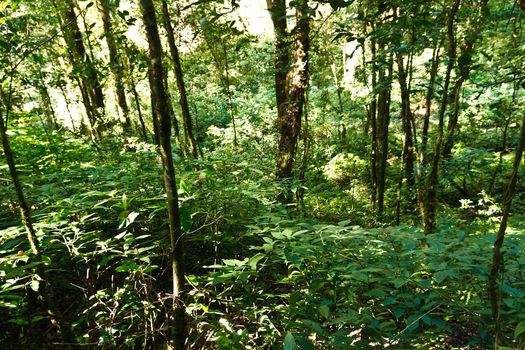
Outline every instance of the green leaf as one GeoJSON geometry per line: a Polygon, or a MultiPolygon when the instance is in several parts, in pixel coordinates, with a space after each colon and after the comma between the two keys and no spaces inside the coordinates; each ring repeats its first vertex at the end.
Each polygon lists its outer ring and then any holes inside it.
{"type": "Polygon", "coordinates": [[[521,321],[517,326],[514,333],[514,337],[517,338],[522,334],[525,332],[525,321],[521,321]]]}
{"type": "Polygon", "coordinates": [[[192,213],[187,207],[184,206],[180,207],[179,212],[181,223],[182,230],[185,232],[189,232],[191,228],[192,224],[192,213]]]}
{"type": "Polygon", "coordinates": [[[358,271],[353,271],[351,275],[353,279],[355,279],[362,282],[368,282],[368,275],[358,271]]]}
{"type": "Polygon", "coordinates": [[[442,270],[444,271],[439,271],[434,274],[434,278],[437,283],[440,284],[450,275],[450,271],[448,270],[442,270]]]}
{"type": "Polygon", "coordinates": [[[330,314],[330,309],[328,305],[321,305],[319,308],[319,312],[322,317],[326,319],[328,319],[330,314]]]}
{"type": "Polygon", "coordinates": [[[252,270],[256,270],[258,262],[266,256],[260,252],[249,259],[248,263],[250,266],[252,270]]]}
{"type": "Polygon", "coordinates": [[[139,214],[138,212],[130,212],[126,218],[126,227],[127,227],[133,223],[139,214]]]}
{"type": "Polygon", "coordinates": [[[283,350],[295,350],[297,349],[297,345],[294,337],[291,332],[287,332],[287,333],[284,340],[283,350]]]}

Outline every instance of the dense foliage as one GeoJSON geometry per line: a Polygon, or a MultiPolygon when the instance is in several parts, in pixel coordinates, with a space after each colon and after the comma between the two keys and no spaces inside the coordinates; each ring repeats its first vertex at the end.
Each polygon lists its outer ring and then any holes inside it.
{"type": "Polygon", "coordinates": [[[523,12],[512,1],[302,1],[282,2],[287,24],[283,31],[269,18],[280,10],[279,0],[267,0],[257,19],[242,17],[251,1],[154,1],[163,46],[164,102],[172,127],[159,114],[153,90],[151,49],[143,32],[143,6],[134,1],[0,0],[0,114],[3,148],[0,152],[0,349],[84,348],[101,349],[177,348],[173,341],[174,307],[184,306],[187,349],[523,349],[525,345],[525,163],[519,159],[523,150],[523,12]],[[161,139],[172,132],[181,239],[173,243],[171,210],[166,192],[166,157],[161,139]],[[180,301],[173,297],[173,253],[184,242],[185,287],[180,301]],[[290,129],[296,132],[291,176],[283,176],[281,160],[287,157],[290,129]],[[181,61],[171,50],[163,5],[169,10],[181,61]],[[279,69],[285,69],[287,108],[278,107],[279,69]],[[257,36],[249,31],[258,20],[267,24],[267,32],[257,36]],[[298,124],[292,124],[293,106],[300,103],[298,124]],[[289,64],[279,68],[279,59],[289,59],[289,64]],[[307,61],[306,76],[298,67],[307,61]]]}

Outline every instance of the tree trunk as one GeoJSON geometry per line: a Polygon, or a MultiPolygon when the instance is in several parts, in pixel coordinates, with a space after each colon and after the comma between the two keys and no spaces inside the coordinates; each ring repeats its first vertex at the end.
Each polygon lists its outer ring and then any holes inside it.
{"type": "Polygon", "coordinates": [[[118,104],[122,115],[122,127],[125,132],[129,132],[131,125],[128,106],[123,82],[123,76],[124,70],[120,60],[116,43],[112,28],[111,19],[111,12],[109,7],[108,0],[97,0],[98,9],[102,18],[104,33],[109,53],[110,67],[114,80],[118,104]]]}
{"type": "MultiPolygon", "coordinates": [[[[516,149],[515,157],[513,167],[513,171],[506,191],[504,196],[502,217],[497,236],[494,245],[491,270],[489,275],[488,292],[490,298],[493,318],[496,326],[495,339],[495,348],[499,347],[504,339],[501,329],[500,314],[500,300],[498,284],[497,283],[499,272],[504,263],[501,251],[504,241],[508,218],[509,218],[512,202],[516,192],[516,185],[519,177],[518,173],[520,165],[521,158],[525,148],[525,114],[522,120],[520,138],[519,143],[516,149]]],[[[521,1],[519,5],[524,5],[525,1],[521,1]]],[[[525,13],[525,5],[522,8],[525,13]]]]}
{"type": "Polygon", "coordinates": [[[421,218],[424,218],[425,214],[425,196],[426,190],[424,186],[427,172],[428,158],[427,150],[428,146],[428,137],[431,111],[436,79],[439,65],[439,57],[441,44],[437,39],[435,41],[432,58],[430,68],[430,74],[425,101],[425,113],[423,117],[423,124],[422,135],[417,176],[418,174],[417,187],[417,196],[419,209],[421,218]]]}
{"type": "Polygon", "coordinates": [[[278,149],[279,151],[276,169],[276,178],[281,179],[291,178],[292,174],[295,157],[298,136],[300,132],[303,109],[305,101],[305,93],[308,80],[308,58],[309,40],[310,22],[309,11],[306,0],[297,1],[296,8],[296,14],[297,24],[294,30],[295,34],[293,52],[292,51],[293,64],[287,76],[287,89],[288,93],[286,105],[286,112],[280,126],[280,137],[278,149]]]}
{"type": "Polygon", "coordinates": [[[465,42],[461,51],[461,57],[464,57],[463,62],[460,61],[458,77],[453,89],[453,110],[449,118],[446,141],[443,148],[443,158],[446,159],[450,157],[452,149],[454,145],[457,129],[459,110],[459,104],[461,89],[464,82],[469,78],[470,72],[472,67],[470,63],[474,50],[474,46],[476,42],[481,35],[482,29],[486,18],[488,18],[490,14],[488,6],[488,0],[483,0],[478,3],[479,16],[476,25],[467,32],[465,42]]]}
{"type": "Polygon", "coordinates": [[[413,118],[410,106],[410,93],[407,81],[407,75],[401,53],[398,53],[396,59],[398,70],[398,76],[401,93],[401,116],[405,138],[403,148],[403,158],[406,177],[410,196],[415,185],[414,174],[414,163],[413,140],[412,126],[413,124],[413,118]]]}
{"type": "Polygon", "coordinates": [[[374,38],[371,38],[371,53],[372,57],[371,64],[372,68],[371,71],[372,97],[368,113],[368,119],[370,120],[371,138],[370,168],[371,174],[371,199],[374,211],[377,209],[377,155],[378,151],[377,138],[377,92],[376,88],[377,82],[377,67],[376,63],[377,55],[376,42],[374,38]]]}
{"type": "Polygon", "coordinates": [[[192,158],[198,158],[198,145],[193,133],[192,123],[190,114],[182,68],[179,53],[175,41],[173,28],[171,22],[168,6],[166,0],[162,0],[163,25],[166,31],[171,57],[173,61],[177,86],[179,91],[181,112],[184,124],[186,139],[190,149],[192,158]]]}
{"type": "Polygon", "coordinates": [[[447,68],[444,83],[443,92],[439,115],[438,130],[435,143],[433,157],[430,170],[426,183],[425,195],[423,205],[423,218],[424,230],[426,234],[433,233],[435,228],[435,220],[437,205],[438,177],[441,150],[441,146],[443,141],[444,125],[444,118],[448,100],[448,89],[449,89],[451,73],[456,60],[456,46],[454,22],[455,16],[459,8],[460,0],[456,0],[453,6],[450,10],[447,19],[447,32],[449,44],[447,68]]]}
{"type": "Polygon", "coordinates": [[[170,259],[172,267],[173,291],[173,310],[172,339],[174,350],[184,350],[186,337],[185,324],[185,308],[184,304],[185,286],[183,260],[183,243],[179,212],[178,198],[170,137],[171,131],[171,123],[163,81],[162,49],[157,24],[155,12],[152,0],[141,0],[142,17],[148,41],[150,54],[149,70],[150,78],[150,87],[152,95],[153,108],[159,120],[159,136],[161,155],[164,172],[164,185],[167,196],[167,202],[171,248],[170,259]]]}
{"type": "MultiPolygon", "coordinates": [[[[391,85],[392,81],[392,72],[393,60],[391,56],[387,60],[387,67],[380,67],[378,75],[378,81],[380,88],[378,97],[376,126],[377,130],[377,148],[376,171],[377,195],[377,216],[380,221],[384,211],[384,197],[386,181],[386,173],[388,154],[388,145],[390,114],[391,85]]],[[[387,50],[384,50],[384,46],[380,44],[380,52],[385,55],[387,50]]]]}
{"type": "Polygon", "coordinates": [[[82,35],[77,22],[77,16],[74,9],[75,6],[73,0],[68,0],[57,3],[53,1],[63,25],[68,25],[68,30],[64,32],[64,38],[68,50],[71,63],[74,68],[73,70],[78,78],[83,100],[93,132],[96,137],[100,137],[100,131],[105,127],[104,116],[104,98],[101,85],[99,81],[98,74],[85,48],[82,35]]]}
{"type": "Polygon", "coordinates": [[[143,117],[142,112],[142,108],[140,102],[140,98],[137,91],[135,82],[134,81],[132,77],[131,80],[131,91],[133,95],[134,100],[137,111],[138,116],[142,134],[144,142],[147,143],[148,141],[147,131],[143,117]]]}

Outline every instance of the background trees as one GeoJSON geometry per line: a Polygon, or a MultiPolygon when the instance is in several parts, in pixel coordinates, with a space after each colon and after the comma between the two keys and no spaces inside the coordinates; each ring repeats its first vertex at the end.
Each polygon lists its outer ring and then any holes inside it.
{"type": "Polygon", "coordinates": [[[523,347],[525,324],[520,313],[525,307],[523,244],[523,112],[523,12],[510,1],[289,1],[109,1],[44,0],[31,2],[9,1],[0,3],[0,116],[3,147],[0,166],[0,347],[17,348],[72,346],[77,343],[96,348],[154,347],[243,349],[276,347],[332,349],[502,347],[523,347]]]}

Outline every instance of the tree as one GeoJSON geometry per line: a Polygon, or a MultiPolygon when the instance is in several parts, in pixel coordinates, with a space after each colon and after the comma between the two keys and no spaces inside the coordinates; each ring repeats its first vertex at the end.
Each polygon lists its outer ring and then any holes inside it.
{"type": "Polygon", "coordinates": [[[178,90],[179,90],[181,112],[184,123],[185,138],[191,151],[191,155],[194,159],[198,157],[198,147],[197,142],[193,134],[193,130],[192,123],[187,96],[182,67],[178,49],[175,42],[174,32],[171,21],[168,5],[166,0],[162,0],[163,24],[166,31],[171,58],[173,62],[178,90]]]}
{"type": "Polygon", "coordinates": [[[97,4],[100,15],[102,19],[104,32],[109,54],[109,64],[114,80],[117,97],[117,101],[123,117],[122,124],[124,131],[128,132],[131,126],[131,120],[130,122],[128,103],[127,105],[125,90],[123,80],[123,76],[124,70],[121,61],[118,48],[115,40],[115,36],[113,32],[111,14],[112,10],[107,0],[97,0],[97,4]]]}
{"type": "Polygon", "coordinates": [[[455,17],[460,5],[460,0],[455,0],[452,7],[448,10],[447,21],[448,51],[448,62],[444,80],[443,90],[441,103],[438,118],[438,130],[434,146],[433,156],[429,173],[425,183],[426,191],[423,201],[423,219],[424,229],[427,234],[434,232],[435,226],[435,219],[437,207],[437,195],[439,183],[438,172],[439,170],[441,151],[444,135],[444,123],[445,113],[448,102],[448,91],[450,83],[451,75],[456,59],[455,21],[455,17]]]}
{"type": "Polygon", "coordinates": [[[70,61],[73,67],[73,76],[77,81],[81,91],[83,101],[90,124],[91,131],[94,136],[99,138],[105,123],[104,116],[104,110],[105,106],[102,88],[97,71],[84,45],[83,37],[77,22],[77,15],[75,12],[75,7],[74,0],[68,0],[62,1],[57,4],[56,0],[53,0],[61,25],[69,29],[64,30],[64,38],[68,52],[70,61]]]}
{"type": "Polygon", "coordinates": [[[185,348],[185,308],[184,303],[185,287],[183,259],[183,244],[175,173],[174,169],[170,135],[171,135],[171,122],[166,94],[163,81],[164,73],[162,62],[162,48],[158,31],[156,16],[152,0],[141,0],[142,17],[148,40],[150,60],[149,64],[150,86],[152,97],[152,106],[158,119],[159,140],[164,174],[164,187],[167,197],[167,201],[171,247],[170,258],[172,270],[173,288],[173,309],[172,340],[174,349],[181,350],[185,348]]]}
{"type": "Polygon", "coordinates": [[[298,1],[295,6],[297,24],[293,31],[293,48],[291,52],[290,67],[285,67],[288,61],[285,41],[288,37],[286,25],[286,8],[283,1],[268,2],[268,8],[271,14],[274,25],[276,54],[275,75],[275,87],[278,115],[277,121],[280,133],[276,171],[276,178],[281,179],[292,178],[293,168],[298,138],[301,127],[301,121],[305,100],[305,93],[308,82],[308,58],[310,23],[310,10],[306,1],[298,1]]]}

